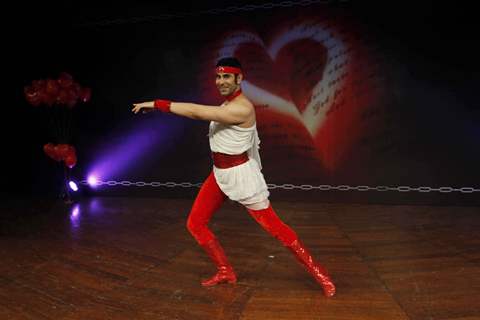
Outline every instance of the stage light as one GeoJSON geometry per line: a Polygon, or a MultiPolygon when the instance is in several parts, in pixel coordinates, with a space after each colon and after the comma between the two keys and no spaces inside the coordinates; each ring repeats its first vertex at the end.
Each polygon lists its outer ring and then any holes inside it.
{"type": "Polygon", "coordinates": [[[87,183],[92,187],[94,187],[98,185],[98,180],[96,176],[90,175],[87,180],[87,183]]]}
{"type": "Polygon", "coordinates": [[[113,132],[109,138],[113,143],[103,144],[94,152],[96,156],[89,165],[87,177],[95,176],[97,182],[92,184],[89,177],[86,182],[92,187],[111,186],[104,181],[111,181],[117,179],[121,176],[125,176],[128,171],[133,169],[138,170],[143,159],[147,159],[153,156],[156,158],[174,148],[175,144],[171,142],[171,137],[181,135],[187,125],[190,125],[190,120],[186,120],[179,117],[165,117],[157,113],[137,121],[128,128],[121,126],[121,131],[113,132]]]}
{"type": "Polygon", "coordinates": [[[69,184],[70,189],[76,192],[77,190],[78,192],[78,187],[76,183],[73,181],[69,181],[68,186],[69,184]]]}

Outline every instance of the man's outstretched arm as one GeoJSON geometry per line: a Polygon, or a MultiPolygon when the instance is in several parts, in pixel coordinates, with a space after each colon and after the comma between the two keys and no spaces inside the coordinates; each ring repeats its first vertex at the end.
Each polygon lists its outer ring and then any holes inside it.
{"type": "Polygon", "coordinates": [[[232,102],[225,106],[209,106],[192,103],[172,102],[165,100],[156,100],[154,101],[146,102],[135,104],[132,110],[134,113],[138,113],[142,109],[159,109],[165,112],[170,112],[175,114],[193,119],[219,122],[224,124],[235,125],[246,122],[254,111],[253,106],[238,102],[232,102]]]}

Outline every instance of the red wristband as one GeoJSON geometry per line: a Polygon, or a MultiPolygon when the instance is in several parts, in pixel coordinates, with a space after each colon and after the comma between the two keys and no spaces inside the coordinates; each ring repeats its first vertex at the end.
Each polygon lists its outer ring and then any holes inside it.
{"type": "Polygon", "coordinates": [[[171,101],[167,100],[166,100],[156,99],[158,100],[154,100],[154,105],[155,109],[157,109],[163,112],[170,112],[171,101]]]}

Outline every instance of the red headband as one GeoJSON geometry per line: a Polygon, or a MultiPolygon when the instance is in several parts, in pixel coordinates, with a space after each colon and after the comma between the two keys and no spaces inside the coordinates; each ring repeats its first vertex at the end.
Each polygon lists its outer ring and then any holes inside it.
{"type": "Polygon", "coordinates": [[[234,67],[224,66],[220,66],[216,68],[216,73],[232,73],[237,74],[242,73],[242,70],[240,68],[234,67]]]}

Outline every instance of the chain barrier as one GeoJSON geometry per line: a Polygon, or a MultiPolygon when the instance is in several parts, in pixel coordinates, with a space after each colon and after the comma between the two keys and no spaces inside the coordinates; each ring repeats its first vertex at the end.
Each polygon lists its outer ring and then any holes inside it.
{"type": "MultiPolygon", "coordinates": [[[[314,185],[304,184],[300,185],[286,184],[266,184],[270,190],[278,189],[289,190],[301,190],[308,191],[312,190],[329,191],[362,191],[360,192],[371,191],[386,192],[386,191],[409,192],[416,192],[425,193],[432,192],[449,193],[453,192],[468,193],[480,192],[480,188],[468,187],[461,187],[457,188],[453,187],[434,187],[422,186],[418,187],[402,186],[375,186],[375,187],[363,185],[358,186],[340,185],[336,186],[328,185],[314,185]]],[[[145,187],[190,188],[194,187],[199,188],[201,187],[202,183],[181,182],[150,182],[138,181],[134,182],[125,180],[121,181],[116,181],[110,180],[108,181],[97,181],[95,185],[100,186],[145,187]]],[[[87,180],[82,180],[80,183],[84,185],[88,185],[87,180]]]]}
{"type": "Polygon", "coordinates": [[[95,26],[119,25],[121,24],[136,23],[151,22],[176,18],[181,18],[205,15],[216,15],[224,13],[246,12],[256,10],[280,8],[287,8],[297,6],[308,6],[314,4],[328,4],[337,2],[341,3],[344,2],[348,2],[348,0],[300,0],[296,1],[287,1],[273,2],[262,4],[255,4],[240,6],[232,6],[224,8],[217,8],[195,12],[184,12],[168,14],[161,14],[153,16],[132,17],[98,21],[94,21],[77,24],[78,27],[95,26]]]}

